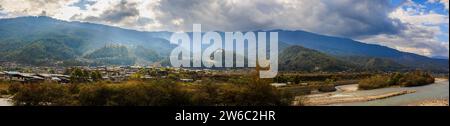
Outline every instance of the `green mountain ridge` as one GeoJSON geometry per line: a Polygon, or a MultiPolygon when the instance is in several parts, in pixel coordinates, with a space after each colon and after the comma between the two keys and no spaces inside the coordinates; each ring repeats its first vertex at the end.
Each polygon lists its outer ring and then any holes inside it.
{"type": "Polygon", "coordinates": [[[283,71],[305,71],[309,72],[322,71],[330,71],[334,72],[350,70],[352,66],[352,65],[340,60],[322,53],[315,50],[309,49],[299,46],[290,46],[285,49],[280,53],[279,58],[280,70],[283,71]]]}
{"type": "Polygon", "coordinates": [[[328,55],[319,51],[311,49],[306,48],[301,46],[293,45],[295,46],[290,46],[285,49],[280,53],[279,58],[280,70],[285,71],[295,71],[318,72],[331,72],[354,71],[390,71],[407,70],[407,67],[389,59],[384,58],[380,58],[357,56],[336,56],[328,55]]]}
{"type": "MultiPolygon", "coordinates": [[[[161,62],[168,58],[171,50],[176,46],[167,41],[172,32],[147,32],[124,29],[115,27],[97,24],[78,22],[70,22],[58,20],[48,17],[18,17],[20,18],[0,19],[0,61],[15,62],[30,65],[72,65],[120,65],[149,64],[153,62],[161,62]],[[110,49],[104,45],[121,45],[125,47],[110,49]]],[[[414,54],[401,52],[387,47],[362,43],[348,39],[326,36],[300,31],[293,31],[273,30],[280,33],[279,38],[280,63],[285,64],[290,67],[281,67],[282,70],[329,71],[366,70],[377,70],[388,71],[422,69],[443,72],[448,72],[448,59],[434,59],[414,54]]]]}
{"type": "Polygon", "coordinates": [[[76,58],[77,54],[76,51],[62,43],[58,41],[50,39],[45,39],[43,40],[38,40],[27,44],[21,45],[19,45],[18,49],[7,51],[10,53],[2,53],[2,54],[6,60],[11,60],[20,62],[28,64],[47,65],[51,65],[51,62],[63,61],[63,60],[76,58]]]}
{"type": "Polygon", "coordinates": [[[105,46],[105,47],[98,49],[91,53],[90,53],[83,57],[90,60],[92,60],[99,64],[103,64],[122,65],[133,65],[136,59],[135,58],[135,57],[130,56],[128,48],[124,46],[105,46]]]}

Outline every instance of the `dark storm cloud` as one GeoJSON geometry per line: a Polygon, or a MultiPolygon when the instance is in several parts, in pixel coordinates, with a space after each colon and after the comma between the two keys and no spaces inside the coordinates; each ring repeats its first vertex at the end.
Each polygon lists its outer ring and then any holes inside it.
{"type": "Polygon", "coordinates": [[[288,29],[292,30],[303,29],[314,32],[350,37],[354,37],[378,34],[397,34],[403,27],[400,21],[389,18],[388,14],[393,10],[388,1],[380,0],[338,0],[340,1],[328,0],[313,1],[307,0],[300,0],[293,3],[285,3],[281,0],[268,1],[242,0],[237,2],[217,0],[162,0],[157,9],[162,13],[159,18],[160,22],[170,22],[174,19],[181,19],[185,22],[179,26],[181,24],[164,24],[170,27],[184,29],[191,29],[193,23],[201,23],[207,30],[218,30],[233,31],[238,30],[243,31],[265,29],[288,29]]]}
{"type": "Polygon", "coordinates": [[[160,22],[170,22],[174,19],[182,19],[185,23],[181,26],[175,26],[172,24],[164,24],[170,27],[181,27],[181,29],[191,29],[193,23],[198,23],[202,24],[205,29],[212,30],[221,30],[225,31],[236,30],[255,30],[263,28],[267,26],[272,26],[274,22],[271,20],[264,20],[265,17],[258,17],[263,13],[269,14],[276,12],[277,4],[271,4],[270,5],[271,1],[258,2],[251,3],[255,5],[259,8],[251,8],[247,9],[245,4],[243,6],[236,4],[234,4],[228,1],[208,0],[163,0],[160,4],[157,9],[162,13],[159,17],[160,22]]]}
{"type": "Polygon", "coordinates": [[[328,0],[330,1],[324,2],[327,6],[327,11],[319,15],[326,20],[320,23],[332,24],[336,24],[334,29],[336,29],[335,34],[352,37],[364,36],[366,35],[389,34],[397,34],[404,29],[404,25],[399,20],[390,18],[389,15],[393,10],[392,6],[390,6],[389,1],[385,0],[337,0],[339,1],[332,0],[328,0]],[[330,14],[337,18],[328,18],[330,14]]]}
{"type": "MultiPolygon", "coordinates": [[[[111,7],[106,11],[105,11],[99,16],[88,16],[82,20],[95,22],[99,22],[103,21],[104,22],[117,23],[121,22],[127,18],[130,17],[135,17],[140,15],[139,10],[137,10],[136,5],[137,7],[137,3],[128,2],[124,0],[122,0],[120,3],[115,5],[111,7]]],[[[79,21],[80,15],[76,15],[71,19],[78,19],[79,21]]]]}

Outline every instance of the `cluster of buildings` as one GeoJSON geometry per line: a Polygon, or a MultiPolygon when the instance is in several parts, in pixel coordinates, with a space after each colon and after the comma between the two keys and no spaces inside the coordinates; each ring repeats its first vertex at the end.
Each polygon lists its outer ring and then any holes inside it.
{"type": "Polygon", "coordinates": [[[111,66],[109,67],[103,66],[99,67],[83,67],[80,69],[91,71],[97,71],[101,73],[103,81],[104,80],[115,82],[119,82],[124,81],[130,78],[137,73],[142,72],[141,70],[153,70],[157,73],[153,75],[150,75],[150,73],[142,73],[144,74],[139,77],[142,79],[152,79],[156,76],[160,76],[165,77],[169,74],[168,73],[165,69],[149,67],[131,66],[111,66]]]}
{"type": "MultiPolygon", "coordinates": [[[[120,82],[125,81],[131,78],[137,79],[137,77],[141,79],[148,80],[158,78],[168,78],[169,74],[178,75],[184,74],[189,75],[188,77],[184,77],[176,78],[183,82],[195,82],[195,77],[190,76],[193,73],[206,73],[211,71],[209,70],[195,70],[178,68],[162,67],[152,67],[130,66],[104,66],[96,67],[82,66],[77,67],[63,68],[54,68],[32,67],[27,67],[26,70],[17,70],[17,71],[11,70],[0,71],[0,81],[12,81],[24,83],[32,83],[53,82],[62,83],[62,84],[71,82],[70,72],[66,72],[72,69],[80,69],[84,71],[94,71],[99,72],[102,76],[102,81],[120,82]],[[16,72],[18,71],[28,71],[29,72],[16,72]],[[58,73],[56,74],[47,74],[49,73],[58,73]],[[50,69],[53,72],[49,72],[50,69]]],[[[88,80],[92,80],[90,77],[88,80]]]]}
{"type": "Polygon", "coordinates": [[[47,74],[29,73],[25,73],[10,71],[2,71],[4,72],[0,72],[0,80],[9,81],[13,81],[25,83],[31,83],[50,82],[65,83],[69,83],[70,81],[70,76],[66,75],[58,74],[47,74]]]}

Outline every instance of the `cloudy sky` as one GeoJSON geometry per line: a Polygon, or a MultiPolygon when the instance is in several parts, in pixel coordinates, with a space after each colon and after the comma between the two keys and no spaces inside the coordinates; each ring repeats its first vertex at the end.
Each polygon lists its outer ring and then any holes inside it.
{"type": "Polygon", "coordinates": [[[288,30],[303,30],[316,33],[351,38],[365,42],[383,45],[400,50],[428,56],[449,56],[449,0],[0,0],[0,18],[12,18],[22,16],[31,16],[44,15],[63,20],[91,22],[145,31],[188,31],[192,29],[192,24],[197,23],[202,24],[204,30],[239,31],[281,29],[288,30]]]}

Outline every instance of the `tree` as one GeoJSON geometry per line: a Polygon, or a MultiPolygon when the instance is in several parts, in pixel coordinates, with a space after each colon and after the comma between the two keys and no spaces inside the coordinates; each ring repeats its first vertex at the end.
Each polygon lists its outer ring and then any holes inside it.
{"type": "Polygon", "coordinates": [[[98,71],[94,71],[89,75],[91,75],[91,79],[94,81],[99,81],[103,78],[101,73],[98,71]]]}
{"type": "Polygon", "coordinates": [[[131,75],[131,79],[140,79],[144,76],[140,73],[138,72],[136,73],[135,73],[131,75]]]}
{"type": "Polygon", "coordinates": [[[85,70],[82,70],[78,68],[75,68],[70,74],[71,77],[69,78],[71,79],[73,83],[80,83],[87,82],[91,76],[90,75],[89,71],[85,70]]]}

